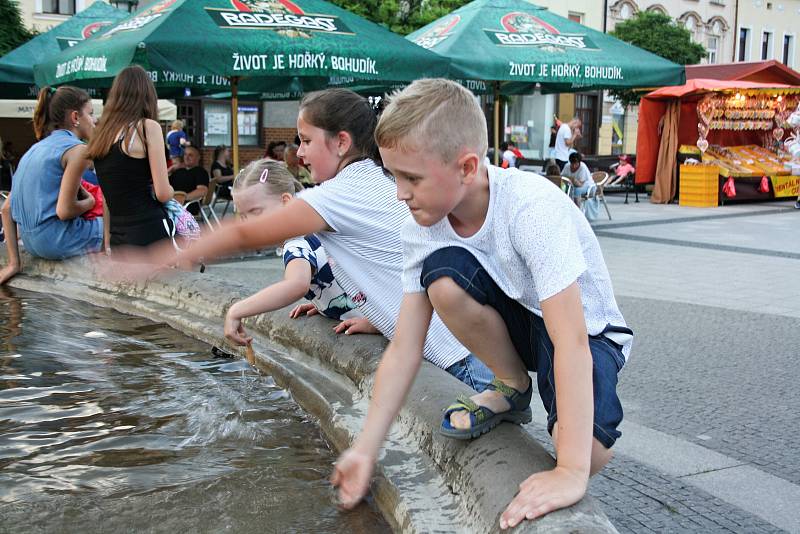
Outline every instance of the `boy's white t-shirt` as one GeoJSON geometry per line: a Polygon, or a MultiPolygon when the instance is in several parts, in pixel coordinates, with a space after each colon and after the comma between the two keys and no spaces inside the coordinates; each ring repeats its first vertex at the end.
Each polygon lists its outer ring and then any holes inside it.
{"type": "MultiPolygon", "coordinates": [[[[490,188],[490,202],[485,222],[475,235],[465,238],[456,234],[446,217],[430,227],[419,226],[409,215],[401,231],[404,257],[403,288],[406,293],[423,292],[420,278],[424,260],[436,250],[451,246],[461,247],[472,253],[506,295],[537,315],[542,316],[540,302],[559,293],[578,280],[588,335],[600,335],[608,326],[628,328],[616,302],[610,278],[598,241],[585,217],[570,199],[543,177],[516,169],[502,169],[492,166],[488,169],[490,188]]],[[[621,345],[626,359],[630,353],[633,335],[615,332],[604,334],[621,345]]]]}
{"type": "MultiPolygon", "coordinates": [[[[409,212],[406,204],[397,200],[395,183],[372,160],[363,160],[349,165],[333,178],[313,188],[302,190],[297,196],[311,206],[325,221],[332,230],[316,233],[327,253],[335,277],[363,314],[386,338],[392,340],[403,294],[402,283],[402,247],[400,239],[400,229],[409,212]]],[[[444,369],[465,358],[469,353],[452,335],[435,313],[426,340],[424,354],[426,359],[444,369]]]]}

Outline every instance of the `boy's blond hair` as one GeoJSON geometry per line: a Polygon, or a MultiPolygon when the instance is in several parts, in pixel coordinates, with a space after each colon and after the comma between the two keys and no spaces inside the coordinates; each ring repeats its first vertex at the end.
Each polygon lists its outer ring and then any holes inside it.
{"type": "Polygon", "coordinates": [[[171,128],[173,130],[179,130],[183,129],[184,125],[183,121],[179,119],[172,121],[171,128]]]}
{"type": "Polygon", "coordinates": [[[473,94],[456,82],[443,79],[422,79],[414,82],[404,89],[391,95],[376,127],[375,138],[379,147],[420,150],[429,149],[441,158],[444,163],[449,163],[457,159],[465,148],[477,154],[482,161],[485,156],[488,144],[486,119],[473,94]]]}

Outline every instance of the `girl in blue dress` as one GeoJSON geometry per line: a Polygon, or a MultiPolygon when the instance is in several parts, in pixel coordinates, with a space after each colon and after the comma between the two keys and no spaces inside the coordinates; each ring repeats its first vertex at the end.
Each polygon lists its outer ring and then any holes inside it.
{"type": "Polygon", "coordinates": [[[38,141],[21,158],[13,180],[11,192],[2,209],[2,218],[8,252],[8,264],[0,272],[0,285],[22,270],[17,238],[17,227],[26,250],[33,256],[56,260],[102,250],[103,240],[102,219],[87,220],[80,217],[95,206],[95,199],[81,185],[81,177],[91,162],[86,157],[86,147],[81,140],[91,136],[95,123],[90,96],[84,91],[74,87],[64,86],[57,89],[46,87],[40,90],[33,120],[34,131],[38,141]]]}

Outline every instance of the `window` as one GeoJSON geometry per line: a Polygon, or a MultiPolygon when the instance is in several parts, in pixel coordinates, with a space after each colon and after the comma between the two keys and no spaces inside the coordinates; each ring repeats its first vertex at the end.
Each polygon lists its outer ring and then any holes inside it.
{"type": "Polygon", "coordinates": [[[784,35],[783,47],[782,58],[782,62],[786,65],[791,67],[793,62],[792,63],[793,47],[794,49],[793,42],[794,37],[790,35],[784,35]]]}
{"type": "Polygon", "coordinates": [[[579,23],[579,24],[583,24],[583,19],[584,15],[583,13],[573,12],[569,12],[568,16],[569,20],[579,23]]]}
{"type": "Polygon", "coordinates": [[[718,50],[719,46],[719,42],[720,38],[717,36],[709,36],[707,40],[707,51],[708,53],[707,60],[709,64],[713,64],[717,63],[718,50]]]}
{"type": "MultiPolygon", "coordinates": [[[[231,146],[231,109],[230,102],[222,102],[204,101],[203,110],[203,122],[204,126],[203,137],[203,146],[214,146],[222,144],[231,146]]],[[[240,103],[238,110],[238,130],[240,146],[259,146],[260,106],[256,103],[240,103]]]]}
{"type": "Polygon", "coordinates": [[[746,28],[740,28],[739,45],[739,50],[738,61],[745,61],[749,60],[749,40],[750,30],[746,28]]]}
{"type": "Polygon", "coordinates": [[[42,0],[42,13],[55,14],[74,15],[76,13],[75,4],[76,4],[75,0],[42,0]]]}
{"type": "Polygon", "coordinates": [[[764,31],[762,34],[761,55],[761,59],[764,60],[771,59],[772,51],[772,33],[764,31]]]}

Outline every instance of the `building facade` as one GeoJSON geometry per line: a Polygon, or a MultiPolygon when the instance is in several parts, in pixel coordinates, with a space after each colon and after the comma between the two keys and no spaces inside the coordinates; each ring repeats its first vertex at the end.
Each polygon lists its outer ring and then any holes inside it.
{"type": "Polygon", "coordinates": [[[800,68],[800,52],[797,45],[798,33],[800,33],[800,0],[778,0],[774,1],[758,0],[739,0],[735,53],[728,61],[743,62],[774,59],[794,69],[800,68]]]}
{"type": "Polygon", "coordinates": [[[48,30],[91,5],[96,0],[17,0],[20,10],[23,22],[28,28],[43,32],[48,30]]]}
{"type": "Polygon", "coordinates": [[[726,63],[732,61],[736,39],[737,5],[749,0],[667,0],[617,0],[609,2],[607,25],[608,31],[612,31],[616,24],[630,18],[640,11],[654,11],[670,16],[690,32],[694,41],[704,46],[708,52],[702,63],[726,63]]]}

